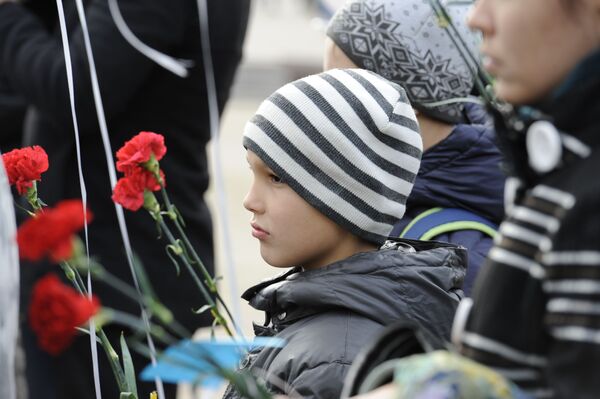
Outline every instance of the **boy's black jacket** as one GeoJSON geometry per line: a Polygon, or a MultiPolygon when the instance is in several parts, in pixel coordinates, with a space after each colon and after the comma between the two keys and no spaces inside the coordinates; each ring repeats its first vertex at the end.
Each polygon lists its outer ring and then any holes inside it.
{"type": "MultiPolygon", "coordinates": [[[[305,271],[296,268],[247,290],[243,295],[255,309],[264,310],[267,318],[264,326],[255,326],[256,335],[276,335],[288,343],[282,348],[267,348],[250,353],[241,364],[242,368],[250,368],[260,374],[264,372],[276,376],[305,398],[339,398],[344,378],[357,353],[386,325],[399,320],[410,321],[425,330],[433,338],[433,347],[441,347],[448,338],[455,309],[462,294],[461,288],[467,262],[466,249],[448,244],[403,240],[391,242],[391,248],[358,254],[320,269],[305,271]],[[397,243],[407,243],[417,250],[412,253],[397,249],[397,243]]],[[[290,393],[289,389],[278,387],[266,377],[270,389],[276,393],[290,393]]],[[[237,393],[229,387],[223,398],[238,398],[237,393]]]]}

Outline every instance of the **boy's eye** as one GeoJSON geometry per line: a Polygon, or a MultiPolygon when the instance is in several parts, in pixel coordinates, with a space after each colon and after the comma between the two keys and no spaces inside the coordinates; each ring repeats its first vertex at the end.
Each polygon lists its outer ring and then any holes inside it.
{"type": "Polygon", "coordinates": [[[278,176],[274,174],[270,174],[269,177],[271,181],[271,182],[276,183],[283,183],[283,179],[278,176]]]}

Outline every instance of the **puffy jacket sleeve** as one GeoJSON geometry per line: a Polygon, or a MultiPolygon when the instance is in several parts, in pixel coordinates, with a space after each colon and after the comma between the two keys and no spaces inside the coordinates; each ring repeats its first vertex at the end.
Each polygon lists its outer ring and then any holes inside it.
{"type": "MultiPolygon", "coordinates": [[[[553,241],[553,250],[544,257],[546,265],[547,277],[543,285],[544,292],[547,297],[544,320],[548,332],[552,338],[548,358],[548,380],[557,397],[597,398],[600,391],[600,380],[598,376],[598,367],[600,360],[600,217],[598,211],[598,191],[593,195],[589,195],[584,199],[578,199],[578,203],[562,224],[561,228],[553,241]]],[[[596,191],[600,185],[594,184],[596,191]]]]}
{"type": "MultiPolygon", "coordinates": [[[[0,5],[0,73],[6,76],[13,89],[34,105],[50,120],[61,126],[70,126],[71,118],[65,64],[60,36],[50,34],[35,16],[19,4],[10,3],[0,5]]],[[[87,21],[106,114],[109,119],[123,111],[141,86],[147,81],[155,65],[126,42],[118,30],[111,17],[107,0],[93,0],[85,9],[87,21]]],[[[180,43],[185,33],[183,19],[185,14],[184,1],[120,0],[118,4],[125,20],[132,31],[141,41],[161,51],[169,53],[180,43]]],[[[76,14],[70,13],[68,17],[73,26],[69,27],[70,52],[72,60],[77,111],[81,130],[86,131],[88,126],[97,126],[88,66],[81,29],[76,14]]],[[[73,4],[71,10],[76,10],[73,4]]]]}
{"type": "Polygon", "coordinates": [[[470,297],[477,275],[485,263],[485,260],[493,244],[493,239],[488,235],[479,231],[471,230],[464,230],[433,238],[439,241],[445,241],[465,247],[468,251],[468,264],[463,285],[463,290],[466,296],[470,297]]]}
{"type": "Polygon", "coordinates": [[[332,363],[323,363],[315,367],[303,370],[299,375],[289,381],[290,386],[301,396],[306,399],[324,399],[339,398],[342,388],[342,384],[337,381],[343,381],[348,371],[350,364],[334,362],[332,363]],[[336,381],[336,384],[331,382],[336,381]]]}

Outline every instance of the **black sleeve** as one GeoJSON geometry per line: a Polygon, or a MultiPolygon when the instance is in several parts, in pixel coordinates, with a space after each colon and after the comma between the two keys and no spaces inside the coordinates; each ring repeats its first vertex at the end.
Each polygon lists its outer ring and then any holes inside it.
{"type": "MultiPolygon", "coordinates": [[[[7,77],[13,89],[25,97],[28,102],[34,105],[48,118],[60,126],[71,123],[69,99],[64,58],[60,36],[49,34],[40,20],[19,4],[9,3],[0,6],[0,72],[7,77]]],[[[108,119],[124,110],[141,85],[148,80],[155,64],[129,45],[120,34],[109,12],[107,0],[93,0],[86,8],[86,14],[105,112],[108,119]]],[[[184,38],[184,1],[146,0],[119,0],[119,5],[124,18],[132,31],[141,41],[160,51],[168,53],[184,38]]],[[[81,131],[85,132],[87,127],[97,125],[88,66],[81,29],[73,5],[69,19],[70,25],[69,29],[70,49],[72,59],[77,112],[81,131]]]]}
{"type": "Polygon", "coordinates": [[[598,184],[591,184],[592,189],[597,191],[578,200],[573,210],[563,222],[553,244],[552,251],[543,258],[547,264],[548,276],[543,288],[547,296],[545,323],[549,333],[553,338],[548,356],[548,379],[557,397],[597,398],[600,392],[600,380],[598,376],[598,368],[600,364],[600,215],[598,211],[598,184]]]}

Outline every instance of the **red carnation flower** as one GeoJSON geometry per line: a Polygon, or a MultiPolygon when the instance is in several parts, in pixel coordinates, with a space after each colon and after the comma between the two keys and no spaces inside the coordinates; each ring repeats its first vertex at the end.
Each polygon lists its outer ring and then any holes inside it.
{"type": "MultiPolygon", "coordinates": [[[[132,169],[128,175],[118,180],[113,192],[112,198],[114,202],[118,203],[128,210],[135,211],[139,210],[144,204],[144,190],[157,191],[161,189],[161,186],[154,176],[150,172],[137,167],[132,169]]],[[[160,174],[164,185],[166,181],[164,174],[161,169],[160,174]]]]}
{"type": "MultiPolygon", "coordinates": [[[[48,255],[52,261],[57,262],[69,259],[72,255],[73,247],[73,235],[85,226],[82,201],[77,199],[61,201],[53,208],[48,208],[29,219],[20,226],[17,233],[17,240],[21,258],[36,261],[48,255]]],[[[91,221],[93,217],[92,213],[87,211],[87,221],[91,221]]]]}
{"type": "Polygon", "coordinates": [[[100,302],[96,297],[88,298],[80,294],[72,288],[62,283],[56,275],[51,274],[44,277],[37,282],[33,289],[32,297],[29,309],[29,319],[32,330],[36,333],[40,347],[47,352],[53,355],[57,355],[70,345],[76,333],[75,327],[85,324],[91,317],[97,313],[100,307],[100,302]]]}
{"type": "Polygon", "coordinates": [[[112,196],[113,201],[119,204],[125,208],[132,211],[137,211],[143,206],[144,200],[144,185],[137,179],[125,177],[118,180],[114,188],[112,196]]]}
{"type": "Polygon", "coordinates": [[[164,144],[164,137],[159,134],[151,132],[141,132],[135,136],[124,144],[116,153],[117,159],[117,170],[124,173],[128,174],[140,164],[147,162],[151,159],[152,153],[158,162],[166,153],[166,148],[164,144]]]}
{"type": "Polygon", "coordinates": [[[37,180],[41,180],[41,174],[47,171],[49,164],[47,155],[43,148],[39,146],[33,146],[20,149],[16,149],[2,155],[5,167],[8,177],[10,186],[15,184],[18,192],[21,195],[25,194],[29,188],[33,187],[33,181],[37,180]]]}

